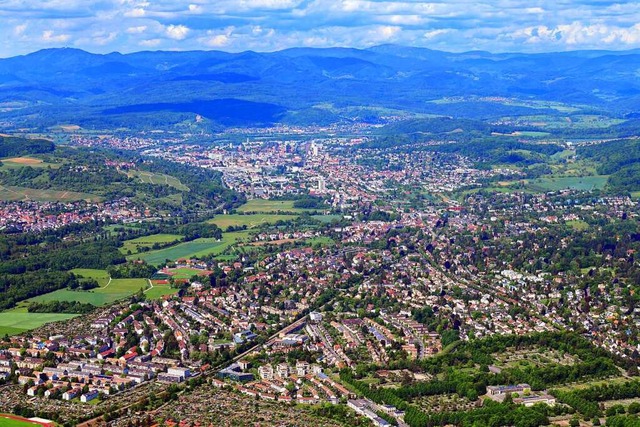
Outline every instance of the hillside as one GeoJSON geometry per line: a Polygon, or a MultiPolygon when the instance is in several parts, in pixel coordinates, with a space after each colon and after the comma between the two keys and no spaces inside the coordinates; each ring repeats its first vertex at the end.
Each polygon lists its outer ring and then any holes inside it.
{"type": "Polygon", "coordinates": [[[47,49],[27,55],[0,60],[0,103],[3,107],[0,118],[16,127],[44,128],[69,123],[91,128],[121,127],[138,128],[168,127],[199,114],[207,119],[213,128],[224,126],[267,125],[278,122],[302,124],[356,120],[377,120],[384,116],[399,114],[432,114],[483,119],[514,115],[537,114],[551,115],[569,112],[594,112],[619,117],[633,117],[640,113],[640,83],[634,70],[640,65],[640,52],[587,51],[538,54],[493,54],[485,52],[452,53],[387,45],[363,50],[334,48],[326,49],[299,48],[270,53],[228,53],[215,51],[114,53],[98,55],[74,49],[47,49]]]}

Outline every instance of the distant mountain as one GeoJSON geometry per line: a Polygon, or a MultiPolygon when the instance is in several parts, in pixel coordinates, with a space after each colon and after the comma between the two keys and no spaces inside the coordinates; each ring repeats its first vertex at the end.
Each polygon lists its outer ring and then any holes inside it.
{"type": "Polygon", "coordinates": [[[277,122],[304,124],[358,119],[374,120],[384,115],[403,113],[443,115],[457,117],[487,119],[512,115],[557,114],[569,111],[593,112],[620,117],[636,117],[640,112],[640,50],[620,52],[593,51],[535,54],[473,52],[455,53],[384,44],[364,50],[341,48],[319,49],[299,48],[270,53],[229,53],[216,51],[115,53],[99,55],[75,49],[46,49],[27,55],[0,60],[0,120],[21,127],[45,128],[63,123],[71,123],[86,127],[170,127],[200,114],[213,126],[268,125],[277,122]]]}

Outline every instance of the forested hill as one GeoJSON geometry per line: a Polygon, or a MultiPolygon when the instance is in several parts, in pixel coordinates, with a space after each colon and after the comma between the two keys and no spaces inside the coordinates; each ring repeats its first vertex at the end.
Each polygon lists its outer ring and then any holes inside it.
{"type": "Polygon", "coordinates": [[[54,142],[42,139],[28,139],[19,137],[1,136],[0,139],[0,158],[6,157],[19,156],[29,154],[38,154],[52,152],[55,148],[54,142]]]}
{"type": "Polygon", "coordinates": [[[297,124],[326,123],[358,119],[375,121],[387,116],[409,112],[484,119],[527,114],[605,113],[623,118],[640,116],[640,81],[632,71],[640,66],[640,51],[584,51],[540,54],[494,54],[486,52],[451,53],[398,46],[379,46],[363,50],[339,48],[319,49],[303,48],[267,53],[246,52],[230,53],[216,51],[115,53],[98,55],[75,49],[47,49],[23,56],[0,60],[0,101],[11,106],[0,113],[0,118],[10,124],[41,128],[70,123],[89,128],[127,127],[146,128],[173,126],[200,114],[211,127],[263,125],[279,122],[297,124]]]}

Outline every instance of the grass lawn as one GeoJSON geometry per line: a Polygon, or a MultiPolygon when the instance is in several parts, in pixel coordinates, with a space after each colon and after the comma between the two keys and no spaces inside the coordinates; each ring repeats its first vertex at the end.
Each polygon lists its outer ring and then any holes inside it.
{"type": "Polygon", "coordinates": [[[308,239],[306,239],[305,242],[312,245],[317,244],[319,244],[323,246],[331,246],[335,244],[335,242],[332,238],[324,236],[317,236],[319,237],[315,237],[308,239]]]}
{"type": "Polygon", "coordinates": [[[631,197],[635,199],[640,199],[640,191],[634,191],[636,192],[631,192],[631,197]]]}
{"type": "Polygon", "coordinates": [[[297,218],[297,215],[271,214],[250,214],[246,215],[234,214],[228,215],[219,215],[210,220],[206,221],[209,223],[214,223],[223,230],[230,226],[238,227],[241,226],[247,226],[247,228],[253,228],[265,224],[273,224],[280,220],[285,221],[293,220],[297,218]]]}
{"type": "Polygon", "coordinates": [[[35,422],[31,422],[27,420],[18,420],[5,416],[5,414],[0,414],[0,427],[13,427],[36,426],[41,426],[41,424],[35,422]]]}
{"type": "Polygon", "coordinates": [[[243,213],[247,212],[266,213],[271,213],[281,211],[300,213],[305,211],[306,209],[294,208],[294,201],[264,200],[266,199],[253,199],[236,209],[237,211],[243,213]]]}
{"type": "Polygon", "coordinates": [[[24,309],[17,309],[0,312],[0,336],[4,336],[4,334],[10,334],[8,335],[18,334],[41,326],[47,323],[52,322],[71,319],[79,315],[73,314],[47,313],[32,313],[24,312],[24,309]]]}
{"type": "Polygon", "coordinates": [[[191,190],[186,186],[182,184],[180,180],[172,176],[163,174],[154,173],[146,171],[133,170],[127,172],[127,176],[137,178],[140,182],[144,183],[157,184],[162,184],[170,186],[177,189],[181,191],[187,191],[191,190]]]}
{"type": "MultiPolygon", "coordinates": [[[[30,302],[70,301],[69,302],[77,301],[83,303],[88,303],[97,306],[101,306],[106,305],[127,297],[137,292],[140,288],[145,289],[149,286],[146,279],[113,279],[110,283],[102,277],[99,282],[102,282],[100,288],[96,288],[88,291],[75,291],[67,289],[62,289],[58,290],[26,300],[21,306],[25,306],[30,302]]],[[[101,272],[107,273],[102,270],[86,270],[95,274],[94,279],[101,272]]]]}
{"type": "Polygon", "coordinates": [[[176,269],[171,269],[167,270],[171,275],[174,279],[188,279],[195,275],[199,275],[206,276],[212,272],[193,268],[178,268],[176,269]]]}
{"type": "Polygon", "coordinates": [[[329,223],[333,221],[340,220],[342,219],[342,215],[337,215],[331,214],[329,215],[313,215],[312,218],[320,221],[324,223],[329,223]]]}
{"type": "Polygon", "coordinates": [[[170,243],[172,242],[182,240],[185,236],[174,234],[154,234],[156,235],[145,236],[130,240],[125,241],[123,245],[119,250],[124,254],[126,254],[130,251],[133,255],[134,254],[139,252],[139,247],[152,247],[155,243],[162,244],[170,243]]]}
{"type": "Polygon", "coordinates": [[[589,224],[584,221],[580,220],[568,220],[570,221],[566,221],[566,224],[574,229],[574,230],[581,231],[587,230],[589,228],[589,224]]]}
{"type": "Polygon", "coordinates": [[[182,243],[163,249],[128,256],[127,259],[134,260],[139,258],[152,265],[160,265],[164,264],[166,259],[174,261],[180,258],[202,257],[209,255],[217,255],[221,253],[231,245],[237,242],[245,239],[249,236],[249,232],[245,231],[237,232],[224,233],[223,238],[219,241],[213,238],[202,238],[187,242],[182,243]]]}
{"type": "Polygon", "coordinates": [[[166,295],[172,295],[178,292],[178,289],[169,287],[168,285],[162,285],[156,286],[145,291],[145,296],[149,299],[160,299],[166,295]]]}
{"type": "Polygon", "coordinates": [[[0,200],[5,201],[29,200],[46,202],[51,201],[53,202],[58,201],[63,202],[83,200],[96,201],[100,201],[101,198],[92,194],[67,191],[49,190],[35,189],[23,187],[7,186],[0,185],[0,200]]]}

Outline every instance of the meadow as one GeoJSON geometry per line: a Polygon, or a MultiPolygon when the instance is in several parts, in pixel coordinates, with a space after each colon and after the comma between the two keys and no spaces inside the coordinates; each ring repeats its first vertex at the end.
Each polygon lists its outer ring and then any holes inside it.
{"type": "Polygon", "coordinates": [[[34,157],[27,156],[19,157],[6,158],[0,159],[1,165],[0,170],[14,169],[28,166],[35,168],[42,168],[49,167],[56,168],[60,166],[60,164],[51,163],[45,162],[41,159],[34,157]]]}
{"type": "Polygon", "coordinates": [[[297,215],[275,214],[248,214],[246,215],[234,214],[228,215],[219,215],[206,222],[215,224],[223,230],[230,226],[235,227],[240,227],[245,226],[248,228],[254,228],[264,224],[273,224],[279,221],[289,221],[297,218],[297,215]]]}
{"type": "Polygon", "coordinates": [[[148,283],[146,279],[113,279],[103,286],[87,291],[63,289],[58,290],[26,300],[26,303],[33,302],[68,301],[77,301],[83,303],[88,303],[97,306],[101,306],[109,304],[132,295],[140,290],[148,288],[148,283]]]}
{"type": "Polygon", "coordinates": [[[122,247],[119,248],[123,254],[135,254],[139,252],[139,248],[151,248],[155,244],[165,244],[182,240],[185,236],[174,234],[154,234],[156,235],[145,236],[130,240],[125,241],[122,247]]]}
{"type": "Polygon", "coordinates": [[[157,184],[164,184],[172,187],[177,189],[181,191],[187,191],[191,190],[186,186],[182,184],[180,180],[172,176],[163,174],[148,172],[146,171],[132,170],[127,172],[127,176],[137,178],[140,182],[144,183],[157,184]]]}
{"type": "Polygon", "coordinates": [[[67,191],[63,191],[46,189],[35,189],[23,187],[9,186],[4,186],[0,185],[0,200],[5,201],[34,200],[32,201],[53,202],[58,201],[63,202],[67,202],[83,200],[94,201],[101,201],[100,197],[91,194],[67,191]]]}
{"type": "Polygon", "coordinates": [[[246,239],[250,234],[246,231],[241,232],[233,232],[223,233],[223,238],[219,241],[214,238],[202,238],[187,242],[182,243],[166,248],[133,255],[127,256],[127,260],[141,259],[150,264],[155,265],[163,265],[167,259],[173,261],[182,258],[201,257],[209,255],[217,255],[221,253],[234,243],[246,239]]]}
{"type": "Polygon", "coordinates": [[[12,335],[18,334],[41,326],[47,323],[71,319],[79,315],[72,314],[50,313],[29,313],[24,309],[16,308],[8,311],[0,312],[0,336],[4,336],[5,334],[12,335]]]}
{"type": "Polygon", "coordinates": [[[294,208],[294,201],[290,201],[257,199],[252,199],[238,208],[237,207],[237,212],[242,213],[252,212],[259,213],[270,213],[282,211],[297,213],[302,213],[306,209],[294,208]]]}
{"type": "Polygon", "coordinates": [[[606,176],[583,176],[579,177],[547,177],[534,180],[528,182],[527,186],[533,190],[544,191],[556,191],[566,189],[582,190],[585,191],[596,189],[602,189],[606,184],[608,177],[606,176]]]}

